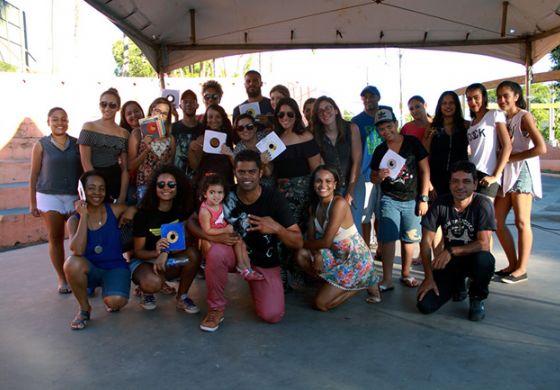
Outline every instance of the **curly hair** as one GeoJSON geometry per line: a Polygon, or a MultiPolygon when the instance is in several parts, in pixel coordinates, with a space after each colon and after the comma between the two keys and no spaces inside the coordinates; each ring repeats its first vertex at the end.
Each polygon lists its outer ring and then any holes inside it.
{"type": "Polygon", "coordinates": [[[158,209],[160,200],[157,195],[157,182],[159,177],[163,174],[171,174],[175,179],[177,192],[172,204],[171,210],[175,213],[181,215],[189,215],[194,210],[193,193],[185,173],[173,164],[168,164],[160,167],[154,171],[150,179],[145,195],[140,204],[139,208],[144,210],[153,211],[158,209]]]}

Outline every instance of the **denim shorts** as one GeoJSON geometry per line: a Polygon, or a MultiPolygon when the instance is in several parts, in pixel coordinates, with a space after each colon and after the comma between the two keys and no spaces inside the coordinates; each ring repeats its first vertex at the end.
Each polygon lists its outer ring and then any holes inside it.
{"type": "Polygon", "coordinates": [[[528,167],[526,160],[523,164],[517,180],[514,184],[512,188],[508,191],[509,193],[513,192],[518,193],[529,193],[529,194],[533,193],[532,179],[528,167]]]}
{"type": "Polygon", "coordinates": [[[102,293],[103,297],[112,296],[120,296],[129,299],[131,274],[128,268],[116,268],[108,270],[97,267],[88,261],[89,270],[87,274],[88,288],[95,288],[101,285],[102,289],[102,293]]]}
{"type": "Polygon", "coordinates": [[[37,209],[43,212],[55,211],[61,214],[66,215],[73,213],[75,209],[74,203],[77,199],[77,195],[44,194],[46,193],[36,192],[37,209]]]}
{"type": "Polygon", "coordinates": [[[133,276],[135,271],[138,267],[139,266],[144,263],[152,264],[153,265],[155,261],[155,259],[151,260],[146,260],[146,261],[135,258],[134,258],[132,259],[131,259],[129,264],[129,268],[131,275],[132,276],[133,276]]]}
{"type": "Polygon", "coordinates": [[[395,241],[400,239],[404,243],[415,243],[421,241],[421,218],[416,215],[416,200],[404,201],[399,201],[383,194],[380,203],[380,219],[378,240],[382,243],[395,241]]]}
{"type": "Polygon", "coordinates": [[[363,223],[371,223],[374,214],[378,219],[380,216],[380,209],[381,189],[379,184],[366,183],[366,197],[367,201],[365,205],[363,223]],[[368,189],[370,189],[369,196],[368,195],[368,189]]]}

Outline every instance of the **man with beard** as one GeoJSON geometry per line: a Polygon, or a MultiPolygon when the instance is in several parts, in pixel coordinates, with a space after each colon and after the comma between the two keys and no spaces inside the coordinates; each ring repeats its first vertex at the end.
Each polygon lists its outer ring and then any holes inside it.
{"type": "Polygon", "coordinates": [[[203,133],[204,130],[201,123],[197,119],[196,112],[199,107],[196,94],[190,89],[183,92],[180,101],[180,107],[183,112],[183,119],[172,124],[172,134],[175,138],[176,142],[175,163],[176,166],[186,173],[188,178],[192,180],[192,171],[188,166],[188,152],[190,143],[203,133]]]}
{"type": "Polygon", "coordinates": [[[244,239],[250,259],[252,268],[264,276],[263,280],[248,281],[257,316],[269,323],[277,323],[282,319],[285,311],[284,291],[280,271],[280,257],[278,251],[279,240],[289,248],[297,249],[303,246],[302,234],[293,216],[283,195],[271,188],[261,186],[262,164],[259,153],[251,150],[245,150],[236,154],[234,162],[234,173],[238,183],[223,201],[223,211],[225,218],[234,228],[235,232],[209,236],[203,233],[195,213],[188,221],[188,228],[193,235],[211,241],[211,246],[206,256],[206,266],[205,270],[208,295],[208,313],[200,325],[201,330],[212,332],[217,330],[223,320],[226,302],[224,292],[230,272],[236,272],[236,260],[232,246],[240,239],[244,239]]]}
{"type": "MultiPolygon", "coordinates": [[[[371,174],[371,161],[374,151],[383,141],[374,124],[375,115],[380,108],[384,108],[391,109],[387,106],[379,106],[380,96],[379,90],[374,86],[367,85],[361,92],[361,97],[364,107],[364,111],[350,120],[359,127],[363,149],[362,154],[361,175],[358,180],[355,190],[355,197],[366,197],[366,181],[369,181],[371,174]]],[[[375,231],[377,232],[379,213],[380,190],[379,185],[372,185],[368,199],[365,203],[364,217],[362,224],[362,235],[367,244],[370,244],[371,230],[371,221],[374,214],[376,215],[375,224],[375,231]]],[[[376,260],[380,260],[381,249],[379,245],[375,255],[376,260]]]]}
{"type": "Polygon", "coordinates": [[[425,278],[418,290],[417,297],[418,301],[417,306],[422,313],[427,314],[434,312],[449,300],[459,301],[466,298],[465,287],[465,277],[470,278],[469,293],[470,299],[469,320],[474,321],[481,321],[485,315],[483,300],[487,298],[489,292],[488,287],[494,272],[495,260],[490,251],[490,242],[492,233],[496,228],[493,204],[487,197],[474,192],[477,185],[476,167],[471,162],[460,161],[451,166],[450,193],[438,198],[431,206],[422,222],[423,228],[421,246],[421,255],[425,274],[425,278]],[[435,253],[432,261],[431,249],[438,226],[442,228],[445,247],[440,253],[435,253]]]}
{"type": "Polygon", "coordinates": [[[263,96],[261,89],[263,85],[261,74],[254,70],[248,70],[244,76],[244,84],[248,98],[247,100],[234,108],[233,115],[233,123],[240,114],[240,106],[244,104],[258,102],[260,110],[260,115],[255,118],[260,128],[263,129],[271,126],[270,118],[274,112],[269,98],[263,96]]]}

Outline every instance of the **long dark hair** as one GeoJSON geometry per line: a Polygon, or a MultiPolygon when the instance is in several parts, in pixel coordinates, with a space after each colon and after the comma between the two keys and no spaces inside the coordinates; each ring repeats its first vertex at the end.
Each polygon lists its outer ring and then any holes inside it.
{"type": "MultiPolygon", "coordinates": [[[[466,88],[465,94],[471,91],[479,90],[481,93],[483,99],[483,103],[482,105],[484,109],[487,109],[488,103],[488,95],[486,87],[483,84],[479,83],[473,83],[466,88]]],[[[471,110],[469,110],[471,118],[475,118],[476,114],[471,110]]]]}
{"type": "Polygon", "coordinates": [[[311,124],[312,132],[320,145],[322,144],[322,140],[325,135],[325,128],[324,124],[320,121],[318,112],[320,103],[324,101],[330,103],[337,112],[336,117],[336,126],[338,131],[337,142],[345,142],[346,130],[346,122],[342,117],[341,111],[333,99],[324,95],[317,98],[313,106],[313,111],[311,120],[311,124]]]}
{"type": "Polygon", "coordinates": [[[496,89],[496,91],[500,90],[502,88],[508,88],[512,90],[514,94],[518,95],[518,100],[516,101],[516,105],[518,108],[525,109],[527,108],[527,105],[523,95],[523,91],[520,85],[517,83],[513,81],[509,80],[505,80],[500,83],[496,89]]]}
{"type": "Polygon", "coordinates": [[[432,127],[436,129],[442,129],[444,125],[444,119],[443,115],[442,108],[443,101],[446,96],[451,96],[456,107],[455,112],[453,116],[453,129],[465,129],[465,121],[462,110],[459,98],[457,94],[453,91],[444,91],[440,96],[437,103],[436,108],[435,115],[432,123],[432,127]]]}
{"type": "Polygon", "coordinates": [[[142,108],[138,102],[134,101],[131,100],[124,103],[121,108],[120,113],[120,121],[119,126],[125,129],[130,133],[133,130],[126,120],[125,114],[126,110],[129,105],[135,105],[139,108],[142,113],[143,118],[145,114],[142,108]]]}
{"type": "Polygon", "coordinates": [[[334,190],[335,195],[340,195],[339,191],[341,183],[339,174],[336,168],[329,165],[321,164],[313,171],[311,175],[311,179],[309,191],[309,198],[311,210],[311,214],[313,214],[319,202],[319,197],[316,193],[314,187],[314,182],[316,174],[320,171],[326,171],[330,172],[333,176],[336,182],[335,192],[334,190]]]}
{"type": "Polygon", "coordinates": [[[295,114],[295,121],[294,126],[292,131],[297,134],[303,134],[306,130],[305,126],[303,122],[303,118],[298,105],[296,101],[290,97],[286,97],[279,100],[274,113],[273,123],[275,131],[280,137],[285,130],[280,124],[277,116],[279,112],[281,107],[286,106],[290,107],[295,114]]]}
{"type": "Polygon", "coordinates": [[[174,177],[177,187],[177,192],[172,204],[171,211],[176,214],[183,216],[189,215],[193,210],[193,193],[191,187],[185,174],[182,170],[171,164],[167,164],[160,167],[154,171],[150,179],[145,195],[140,204],[139,208],[144,210],[153,211],[158,209],[159,205],[159,199],[157,195],[157,181],[159,176],[163,174],[169,174],[174,177]]]}

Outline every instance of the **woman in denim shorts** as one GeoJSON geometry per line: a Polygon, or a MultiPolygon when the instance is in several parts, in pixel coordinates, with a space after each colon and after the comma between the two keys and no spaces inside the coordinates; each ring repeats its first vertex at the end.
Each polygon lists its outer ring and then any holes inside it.
{"type": "Polygon", "coordinates": [[[406,286],[413,288],[418,286],[418,281],[410,275],[414,243],[419,242],[421,238],[420,218],[428,211],[429,172],[428,153],[417,138],[411,136],[399,134],[397,121],[392,110],[383,107],[375,115],[375,125],[385,141],[377,147],[373,155],[371,166],[372,170],[371,180],[375,184],[381,183],[381,191],[379,235],[378,239],[382,244],[383,279],[379,286],[381,292],[393,290],[392,271],[395,252],[395,244],[397,240],[401,240],[401,248],[402,268],[400,281],[406,286]],[[396,153],[405,161],[399,171],[399,159],[390,154],[396,153]]]}
{"type": "Polygon", "coordinates": [[[502,282],[512,284],[527,281],[527,267],[532,246],[531,211],[533,197],[542,198],[542,189],[539,156],[546,153],[546,144],[541,134],[538,130],[531,114],[527,110],[521,87],[517,83],[510,81],[503,81],[497,88],[498,105],[505,112],[508,130],[512,139],[513,149],[508,162],[505,166],[501,191],[495,201],[495,208],[497,223],[497,235],[507,257],[509,263],[507,267],[495,273],[502,278],[502,282]],[[506,218],[512,207],[514,210],[515,222],[518,232],[518,249],[516,254],[515,245],[511,234],[506,225],[506,218]]]}

